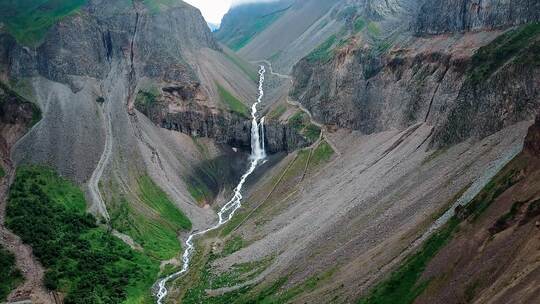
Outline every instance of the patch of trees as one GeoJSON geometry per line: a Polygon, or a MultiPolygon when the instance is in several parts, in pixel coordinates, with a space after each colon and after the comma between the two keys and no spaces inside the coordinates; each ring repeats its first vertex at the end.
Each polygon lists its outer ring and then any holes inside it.
{"type": "Polygon", "coordinates": [[[106,231],[96,225],[96,219],[82,210],[69,208],[69,200],[83,194],[71,192],[80,190],[48,169],[41,167],[24,167],[17,170],[16,178],[10,190],[7,208],[7,226],[22,238],[24,242],[32,246],[34,253],[47,270],[43,281],[48,289],[61,291],[66,294],[64,303],[121,303],[128,297],[127,289],[142,280],[148,280],[147,275],[138,265],[139,254],[106,231]]]}

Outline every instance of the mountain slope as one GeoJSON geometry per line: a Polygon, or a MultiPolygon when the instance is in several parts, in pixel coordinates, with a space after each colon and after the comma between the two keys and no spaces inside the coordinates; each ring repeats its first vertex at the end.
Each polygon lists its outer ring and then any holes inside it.
{"type": "MultiPolygon", "coordinates": [[[[444,227],[456,207],[477,203],[500,177],[522,149],[525,135],[538,110],[536,48],[536,20],[526,16],[535,3],[524,2],[519,9],[496,2],[479,9],[473,4],[463,6],[443,5],[434,14],[457,15],[463,7],[467,15],[507,16],[492,24],[492,17],[482,17],[472,25],[457,29],[450,26],[436,35],[420,26],[431,4],[427,1],[404,0],[400,1],[344,1],[335,6],[336,14],[342,16],[341,30],[320,40],[293,69],[293,86],[289,94],[268,110],[269,117],[294,124],[303,105],[322,126],[323,141],[289,155],[265,173],[265,177],[254,184],[238,218],[215,235],[199,241],[199,251],[193,262],[192,274],[178,280],[174,295],[183,303],[194,303],[201,300],[210,303],[353,303],[362,299],[372,303],[386,303],[424,301],[460,301],[468,287],[436,277],[432,284],[415,285],[430,260],[449,240],[444,227]],[[384,281],[397,268],[396,280],[384,281]],[[461,298],[444,297],[458,291],[461,298]],[[378,292],[388,297],[365,297],[378,292]]],[[[287,12],[238,52],[246,57],[269,58],[255,52],[257,40],[263,37],[278,45],[283,37],[263,36],[283,22],[287,12]]],[[[505,299],[533,299],[538,289],[526,284],[531,281],[520,273],[525,264],[517,264],[500,279],[519,275],[523,292],[505,299]]],[[[449,275],[471,274],[475,264],[463,272],[452,269],[449,275]]],[[[535,190],[526,188],[524,195],[533,195],[535,190]]],[[[508,261],[497,258],[491,266],[508,261]]],[[[478,292],[484,288],[497,289],[478,284],[478,292]]],[[[468,230],[459,237],[471,237],[468,230]]],[[[274,73],[273,78],[287,78],[274,73]]],[[[526,241],[530,233],[519,239],[526,241]]]]}
{"type": "MultiPolygon", "coordinates": [[[[9,26],[0,27],[0,77],[10,92],[35,103],[43,112],[42,118],[21,140],[17,140],[29,126],[31,105],[11,107],[9,113],[21,111],[25,126],[2,126],[4,160],[12,156],[19,173],[11,193],[8,226],[36,250],[36,272],[25,278],[26,295],[40,296],[42,280],[61,297],[89,302],[152,302],[150,286],[158,278],[181,268],[183,243],[189,234],[216,223],[216,211],[230,196],[246,165],[251,142],[249,108],[258,96],[255,60],[266,66],[263,102],[259,113],[265,116],[264,140],[269,156],[245,183],[242,206],[227,225],[195,239],[195,253],[187,273],[170,281],[168,303],[260,303],[451,302],[527,301],[537,295],[535,252],[537,177],[536,167],[537,125],[529,129],[538,113],[538,12],[535,1],[464,1],[390,0],[280,1],[270,4],[233,7],[217,35],[225,44],[218,44],[198,10],[180,1],[144,0],[88,0],[59,13],[56,5],[69,2],[48,1],[44,11],[48,21],[31,44],[9,26]],[[236,54],[225,45],[242,46],[236,54]],[[88,261],[76,253],[95,256],[88,261]]],[[[25,259],[17,250],[17,261],[25,259]]]]}
{"type": "Polygon", "coordinates": [[[292,1],[288,0],[265,4],[246,4],[232,7],[228,14],[224,16],[222,29],[215,36],[221,41],[238,50],[240,55],[251,61],[267,59],[273,62],[276,71],[288,72],[293,64],[308,53],[326,38],[340,29],[342,21],[333,8],[339,1],[322,1],[318,0],[300,1],[292,1]]]}

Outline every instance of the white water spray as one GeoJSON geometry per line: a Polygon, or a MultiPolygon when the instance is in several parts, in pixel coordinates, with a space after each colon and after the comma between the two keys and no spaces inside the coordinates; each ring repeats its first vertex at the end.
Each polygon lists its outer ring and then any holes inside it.
{"type": "Polygon", "coordinates": [[[195,249],[193,242],[194,237],[201,235],[218,228],[229,221],[233,217],[235,213],[241,206],[242,195],[241,191],[248,177],[253,173],[256,168],[266,157],[264,139],[264,116],[257,122],[257,107],[262,101],[264,94],[263,86],[264,80],[265,68],[261,65],[259,71],[259,95],[256,103],[253,104],[251,108],[252,121],[251,136],[251,147],[250,164],[248,169],[242,176],[239,183],[234,190],[234,195],[231,200],[224,205],[218,213],[219,221],[213,226],[205,230],[192,233],[188,238],[185,243],[186,248],[183,254],[182,261],[183,262],[181,270],[166,277],[159,280],[157,283],[158,290],[156,295],[157,299],[157,304],[162,304],[168,293],[166,285],[169,281],[183,274],[188,270],[191,257],[195,249]]]}

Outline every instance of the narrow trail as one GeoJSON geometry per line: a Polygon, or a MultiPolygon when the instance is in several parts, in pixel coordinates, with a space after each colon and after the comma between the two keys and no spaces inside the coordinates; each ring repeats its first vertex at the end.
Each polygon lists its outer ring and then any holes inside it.
{"type": "MultiPolygon", "coordinates": [[[[291,100],[287,93],[286,102],[290,105],[298,108],[306,114],[310,118],[310,123],[320,128],[322,133],[322,137],[331,147],[338,156],[342,156],[340,152],[331,140],[328,138],[327,133],[328,132],[325,125],[320,123],[314,119],[310,111],[306,108],[305,108],[299,101],[291,100]]],[[[288,79],[293,85],[293,78],[289,75],[281,74],[273,71],[272,63],[267,60],[258,60],[251,63],[263,63],[268,65],[270,74],[279,78],[288,79]]]]}
{"type": "Polygon", "coordinates": [[[259,95],[257,101],[252,105],[251,112],[252,117],[251,136],[251,147],[250,164],[246,172],[244,173],[234,191],[234,197],[222,207],[218,213],[219,222],[207,229],[190,234],[185,243],[185,248],[182,259],[182,269],[179,271],[161,279],[155,283],[157,303],[162,304],[168,293],[166,285],[170,281],[185,273],[189,270],[190,261],[195,249],[193,241],[197,237],[219,228],[230,220],[241,206],[242,198],[242,189],[247,179],[255,170],[259,164],[263,163],[266,156],[264,148],[264,116],[258,121],[257,110],[257,106],[261,103],[264,96],[264,91],[263,87],[264,83],[265,67],[261,65],[259,71],[259,87],[258,85],[259,95]]]}
{"type": "Polygon", "coordinates": [[[0,243],[10,251],[15,254],[17,268],[20,270],[24,278],[24,282],[15,289],[8,297],[8,301],[17,301],[23,299],[31,299],[36,303],[53,303],[50,296],[43,286],[42,283],[44,275],[44,268],[33,255],[32,248],[24,244],[20,238],[9,230],[4,226],[5,222],[6,209],[8,190],[14,179],[15,174],[15,170],[11,162],[6,169],[6,175],[0,187],[0,243]]]}
{"type": "MultiPolygon", "coordinates": [[[[0,179],[0,243],[9,251],[15,255],[16,266],[22,273],[24,280],[17,288],[8,295],[8,302],[30,299],[34,303],[55,303],[49,292],[43,286],[43,281],[45,270],[39,261],[35,258],[31,247],[23,243],[19,236],[8,230],[5,224],[8,193],[9,189],[15,178],[15,167],[10,156],[11,151],[8,151],[4,164],[5,174],[4,178],[0,179]]],[[[11,150],[16,146],[29,134],[31,130],[29,130],[14,144],[11,150]]],[[[38,122],[33,128],[39,126],[41,122],[38,122]]]]}
{"type": "Polygon", "coordinates": [[[106,101],[102,107],[102,112],[105,122],[106,136],[104,149],[96,167],[89,180],[88,184],[88,188],[94,211],[103,217],[107,222],[111,221],[107,209],[99,188],[99,182],[108,163],[112,154],[112,127],[110,113],[110,101],[106,101]]]}

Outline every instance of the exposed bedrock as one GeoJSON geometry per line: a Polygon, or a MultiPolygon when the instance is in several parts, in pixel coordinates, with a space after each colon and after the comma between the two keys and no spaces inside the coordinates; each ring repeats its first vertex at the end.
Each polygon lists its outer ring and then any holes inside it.
{"type": "Polygon", "coordinates": [[[315,118],[324,123],[357,130],[367,134],[396,128],[401,129],[420,122],[427,122],[435,127],[432,140],[433,146],[447,146],[471,138],[482,138],[516,122],[533,119],[540,104],[539,88],[540,72],[538,57],[539,37],[538,33],[531,35],[518,51],[504,55],[502,60],[494,59],[498,48],[508,46],[515,32],[505,34],[494,40],[500,33],[496,32],[481,33],[424,39],[419,37],[412,43],[395,44],[385,55],[373,56],[373,49],[368,47],[346,46],[335,51],[333,58],[326,62],[303,60],[296,65],[293,72],[295,82],[290,94],[312,112],[315,118]],[[445,43],[453,44],[453,48],[446,48],[445,43]],[[476,48],[487,45],[475,53],[476,48]]]}
{"type": "Polygon", "coordinates": [[[424,1],[414,22],[413,26],[415,31],[419,34],[437,34],[450,32],[473,31],[487,29],[495,29],[504,28],[510,26],[540,21],[540,1],[534,0],[514,0],[510,1],[498,0],[442,0],[440,1],[424,1]]]}
{"type": "Polygon", "coordinates": [[[146,76],[172,82],[195,82],[197,77],[184,57],[186,53],[203,47],[219,49],[199,11],[186,4],[180,3],[157,12],[150,10],[140,2],[112,1],[92,0],[77,13],[63,19],[52,27],[39,45],[34,47],[29,47],[17,44],[7,33],[0,33],[2,44],[0,48],[0,59],[7,67],[8,77],[15,78],[42,76],[54,81],[69,84],[74,91],[78,89],[71,76],[82,76],[103,79],[111,69],[111,62],[118,60],[134,61],[138,76],[146,76]]]}
{"type": "Polygon", "coordinates": [[[525,137],[524,150],[525,152],[540,158],[540,116],[539,114],[536,118],[535,123],[530,127],[526,138],[525,137]]]}
{"type": "MultiPolygon", "coordinates": [[[[190,98],[185,99],[176,94],[169,94],[164,87],[162,96],[154,103],[150,105],[143,105],[136,103],[137,109],[147,116],[156,124],[164,128],[181,132],[194,137],[204,137],[213,138],[218,144],[225,144],[248,151],[251,149],[251,120],[247,117],[238,113],[205,105],[205,101],[192,102],[190,98]]],[[[313,143],[289,125],[272,120],[265,123],[265,136],[266,152],[275,153],[283,151],[289,152],[313,143]]],[[[196,93],[184,93],[180,95],[192,96],[196,93]]]]}

